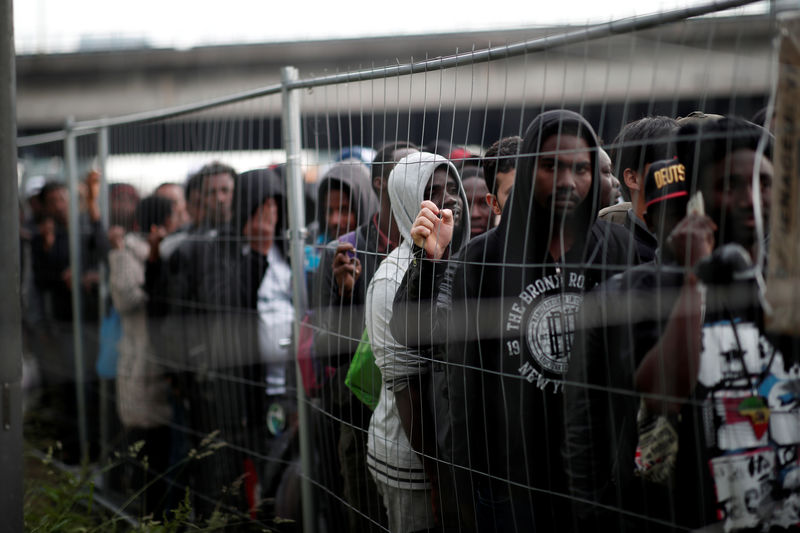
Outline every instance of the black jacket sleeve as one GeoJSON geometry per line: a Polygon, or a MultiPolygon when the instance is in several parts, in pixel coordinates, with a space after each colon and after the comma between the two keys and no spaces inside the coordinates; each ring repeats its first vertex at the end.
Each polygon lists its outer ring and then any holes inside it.
{"type": "Polygon", "coordinates": [[[392,334],[399,343],[414,348],[423,348],[438,345],[446,338],[448,314],[452,307],[453,293],[453,280],[456,274],[457,261],[434,261],[424,258],[424,250],[414,245],[413,250],[413,258],[395,295],[390,326],[392,334]]]}

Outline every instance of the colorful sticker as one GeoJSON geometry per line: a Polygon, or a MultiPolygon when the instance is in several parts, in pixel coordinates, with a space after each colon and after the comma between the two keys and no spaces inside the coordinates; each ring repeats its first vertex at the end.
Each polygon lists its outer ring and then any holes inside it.
{"type": "MultiPolygon", "coordinates": [[[[751,392],[746,390],[727,390],[714,393],[714,403],[717,416],[722,422],[717,429],[717,446],[723,450],[737,450],[764,446],[768,444],[768,416],[756,406],[748,405],[754,402],[751,392]]],[[[762,404],[762,408],[766,409],[762,404]]]]}

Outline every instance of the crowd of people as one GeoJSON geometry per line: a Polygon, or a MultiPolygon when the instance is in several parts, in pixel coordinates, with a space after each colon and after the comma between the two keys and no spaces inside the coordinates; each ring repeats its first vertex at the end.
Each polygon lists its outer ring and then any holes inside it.
{"type": "Polygon", "coordinates": [[[766,331],[761,259],[768,244],[773,134],[750,120],[695,112],[685,117],[649,116],[625,125],[614,140],[603,144],[586,118],[572,111],[554,110],[539,114],[520,137],[502,138],[480,154],[439,141],[423,146],[397,140],[372,149],[349,147],[307,191],[307,231],[302,269],[292,270],[284,166],[239,172],[219,161],[204,165],[182,184],[164,183],[143,199],[130,185],[111,185],[111,228],[101,227],[96,172],[86,178],[81,215],[81,287],[73,287],[67,232],[68,201],[64,184],[51,180],[29,193],[30,219],[24,224],[25,336],[42,372],[42,406],[54,410],[64,461],[77,460],[71,291],[81,290],[86,325],[119,316],[119,334],[86,326],[83,342],[86,353],[102,353],[111,338],[116,357],[113,375],[121,447],[140,442],[146,461],[122,477],[127,490],[143,490],[142,510],[158,515],[175,507],[189,487],[195,518],[208,518],[222,504],[256,520],[274,515],[299,519],[298,431],[310,431],[316,528],[322,531],[674,531],[774,531],[800,528],[800,418],[800,348],[796,339],[766,331]],[[107,267],[111,313],[99,316],[101,264],[107,267]],[[308,426],[298,428],[296,388],[310,405],[308,426]],[[294,302],[294,272],[302,272],[303,302],[294,302]]]}

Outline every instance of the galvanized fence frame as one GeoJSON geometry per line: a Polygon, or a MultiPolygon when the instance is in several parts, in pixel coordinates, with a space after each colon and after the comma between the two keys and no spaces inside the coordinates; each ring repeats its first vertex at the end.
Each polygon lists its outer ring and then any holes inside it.
{"type": "MultiPolygon", "coordinates": [[[[10,154],[16,149],[54,142],[63,142],[70,201],[69,238],[71,262],[79,265],[81,261],[78,228],[78,196],[77,137],[96,134],[98,167],[101,177],[101,218],[104,228],[108,227],[108,188],[105,169],[109,151],[109,131],[111,127],[138,124],[173,118],[270,95],[282,95],[282,132],[287,164],[287,189],[290,224],[289,233],[295,315],[294,334],[297,339],[306,299],[303,270],[303,249],[306,234],[301,163],[301,91],[311,88],[398,77],[406,75],[431,72],[504,59],[525,54],[549,51],[564,46],[642,30],[760,2],[765,0],[718,0],[700,5],[649,15],[618,20],[517,43],[422,61],[301,79],[296,68],[287,66],[282,69],[280,83],[197,103],[116,117],[66,123],[64,129],[48,133],[16,138],[16,146],[0,146],[10,154]]],[[[302,472],[302,497],[304,530],[308,533],[314,530],[314,505],[312,488],[308,414],[303,386],[297,386],[297,394],[302,472]]],[[[88,458],[88,446],[85,399],[82,393],[85,362],[81,337],[82,328],[80,291],[72,291],[76,386],[76,396],[78,400],[81,455],[88,458]]],[[[79,286],[79,268],[72,268],[72,286],[79,286]]],[[[101,284],[100,296],[103,301],[108,289],[101,284]]],[[[17,235],[8,227],[4,227],[4,234],[17,235]]],[[[0,477],[8,480],[7,471],[0,471],[0,477]]],[[[3,369],[15,363],[6,360],[3,369]]],[[[8,380],[1,374],[0,380],[4,383],[8,380]]],[[[297,379],[302,379],[298,368],[297,379]]]]}
{"type": "Polygon", "coordinates": [[[0,475],[4,488],[0,497],[0,513],[3,517],[4,527],[11,531],[23,531],[23,498],[22,373],[22,340],[20,294],[20,263],[17,259],[20,253],[17,180],[13,179],[16,171],[16,150],[14,143],[16,124],[15,102],[16,80],[12,0],[0,0],[0,175],[4,176],[0,185],[0,251],[7,259],[0,264],[0,285],[4,288],[6,296],[0,303],[0,336],[3,340],[4,349],[0,359],[0,475]]]}

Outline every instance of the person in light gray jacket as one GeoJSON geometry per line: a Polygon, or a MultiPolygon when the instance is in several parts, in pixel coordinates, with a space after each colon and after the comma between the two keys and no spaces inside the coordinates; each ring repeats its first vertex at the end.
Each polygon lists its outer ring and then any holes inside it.
{"type": "Polygon", "coordinates": [[[420,454],[436,455],[427,450],[412,416],[414,399],[420,400],[420,378],[429,372],[430,357],[417,350],[411,350],[395,341],[389,328],[394,297],[412,259],[411,227],[423,201],[431,201],[439,208],[451,211],[462,244],[468,240],[470,231],[468,203],[458,172],[453,164],[442,156],[423,152],[411,154],[399,161],[389,176],[388,189],[394,217],[404,241],[379,265],[367,290],[366,305],[366,326],[376,364],[381,372],[383,383],[378,404],[371,418],[368,436],[367,464],[386,506],[390,532],[414,531],[433,527],[436,521],[431,492],[436,490],[437,473],[434,464],[423,465],[420,454]]]}

